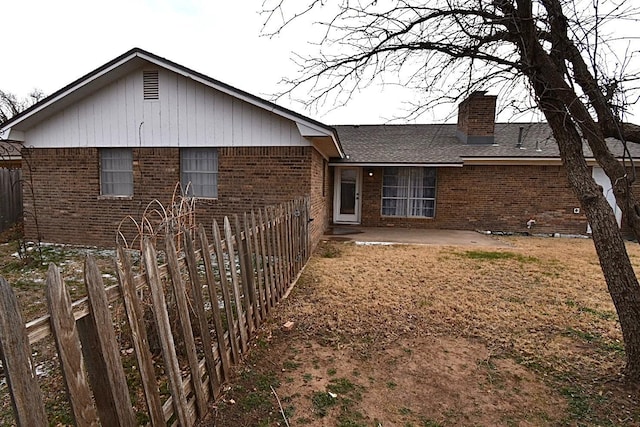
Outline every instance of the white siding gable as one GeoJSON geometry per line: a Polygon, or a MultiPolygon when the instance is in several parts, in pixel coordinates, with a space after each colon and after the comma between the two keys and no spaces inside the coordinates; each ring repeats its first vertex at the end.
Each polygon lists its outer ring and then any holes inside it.
{"type": "Polygon", "coordinates": [[[51,116],[25,132],[26,145],[38,148],[87,147],[140,147],[255,146],[310,146],[311,142],[303,138],[295,122],[219,91],[166,69],[159,68],[159,100],[143,100],[142,68],[119,79],[51,116]]]}

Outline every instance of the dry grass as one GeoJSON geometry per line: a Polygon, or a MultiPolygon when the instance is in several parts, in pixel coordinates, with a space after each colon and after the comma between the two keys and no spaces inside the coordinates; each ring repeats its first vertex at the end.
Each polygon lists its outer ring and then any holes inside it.
{"type": "MultiPolygon", "coordinates": [[[[505,247],[495,248],[428,246],[359,246],[349,243],[323,242],[289,297],[273,313],[272,318],[261,331],[247,363],[238,369],[238,376],[204,425],[284,425],[272,388],[276,390],[291,425],[330,426],[393,426],[501,425],[508,426],[567,425],[640,425],[637,387],[627,386],[619,375],[625,360],[619,325],[590,240],[572,239],[500,238],[505,247]],[[284,331],[281,327],[287,321],[295,322],[294,330],[284,331]]],[[[0,244],[1,274],[13,284],[28,319],[44,313],[44,280],[47,263],[51,261],[63,264],[63,272],[75,297],[83,294],[82,269],[83,249],[46,247],[43,257],[18,258],[16,241],[0,244]]],[[[36,355],[46,378],[54,378],[56,364],[43,344],[36,355]]],[[[53,393],[47,407],[63,425],[68,410],[59,392],[53,393]]],[[[96,252],[108,282],[112,280],[110,253],[96,252]]],[[[635,267],[640,269],[640,246],[629,243],[629,252],[635,267]]],[[[53,384],[45,387],[51,391],[59,389],[53,384]]]]}
{"type": "MultiPolygon", "coordinates": [[[[281,305],[235,388],[226,397],[240,403],[232,406],[223,402],[217,407],[219,425],[275,425],[283,420],[267,392],[263,405],[248,411],[244,400],[256,376],[272,374],[281,399],[284,395],[294,424],[351,426],[380,425],[639,425],[640,417],[637,407],[637,389],[625,385],[618,375],[625,361],[619,326],[590,239],[502,238],[509,248],[479,248],[427,246],[359,246],[348,243],[323,243],[288,300],[281,305]],[[313,393],[326,393],[330,384],[329,370],[361,388],[358,398],[346,393],[341,404],[327,409],[325,417],[320,417],[313,393]],[[295,331],[283,333],[278,326],[289,320],[296,322],[295,331]],[[286,364],[297,366],[291,373],[286,364]]],[[[640,264],[640,246],[629,244],[629,251],[636,269],[640,264]]]]}

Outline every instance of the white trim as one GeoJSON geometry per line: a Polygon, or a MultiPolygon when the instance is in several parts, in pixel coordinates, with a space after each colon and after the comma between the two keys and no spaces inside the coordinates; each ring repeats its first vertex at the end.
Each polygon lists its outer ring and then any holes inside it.
{"type": "Polygon", "coordinates": [[[532,164],[559,165],[563,163],[559,157],[493,157],[475,158],[461,157],[465,165],[523,165],[532,164]]]}
{"type": "Polygon", "coordinates": [[[18,131],[14,130],[10,127],[2,130],[0,130],[0,140],[5,141],[25,142],[25,135],[23,131],[18,131]]]}
{"type": "MultiPolygon", "coordinates": [[[[560,157],[496,157],[474,158],[463,157],[464,165],[562,165],[562,161],[560,157]]],[[[598,164],[594,158],[588,157],[585,160],[589,166],[597,166],[598,164]]],[[[640,159],[634,157],[634,160],[640,160],[640,159]]]]}
{"type": "Polygon", "coordinates": [[[300,133],[304,137],[326,137],[331,136],[326,130],[322,130],[318,127],[314,127],[300,123],[301,122],[296,122],[297,127],[300,133]]]}

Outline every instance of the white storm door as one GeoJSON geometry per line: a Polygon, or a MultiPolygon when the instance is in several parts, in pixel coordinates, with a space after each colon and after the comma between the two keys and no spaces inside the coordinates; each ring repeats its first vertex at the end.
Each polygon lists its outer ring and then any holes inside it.
{"type": "MultiPolygon", "coordinates": [[[[601,167],[592,167],[592,176],[597,184],[601,186],[604,194],[608,202],[614,211],[619,228],[621,224],[622,214],[621,209],[617,206],[615,197],[610,180],[604,171],[601,167]]],[[[588,224],[587,233],[591,233],[591,228],[588,224]]]]}
{"type": "Polygon", "coordinates": [[[361,206],[360,202],[361,184],[361,168],[335,168],[334,197],[334,223],[347,223],[356,224],[360,223],[360,218],[361,206]]]}

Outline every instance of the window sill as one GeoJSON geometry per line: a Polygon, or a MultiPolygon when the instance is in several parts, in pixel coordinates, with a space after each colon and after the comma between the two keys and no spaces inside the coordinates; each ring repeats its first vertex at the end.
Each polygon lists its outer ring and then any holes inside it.
{"type": "Polygon", "coordinates": [[[131,195],[99,195],[98,197],[97,195],[97,200],[133,200],[133,196],[131,195]]]}
{"type": "Polygon", "coordinates": [[[190,196],[185,197],[189,199],[194,199],[197,201],[217,201],[218,199],[218,197],[204,197],[190,196]]]}
{"type": "Polygon", "coordinates": [[[408,216],[382,215],[381,213],[381,218],[390,219],[397,218],[401,219],[424,220],[435,220],[435,216],[430,217],[416,216],[408,216]]]}

